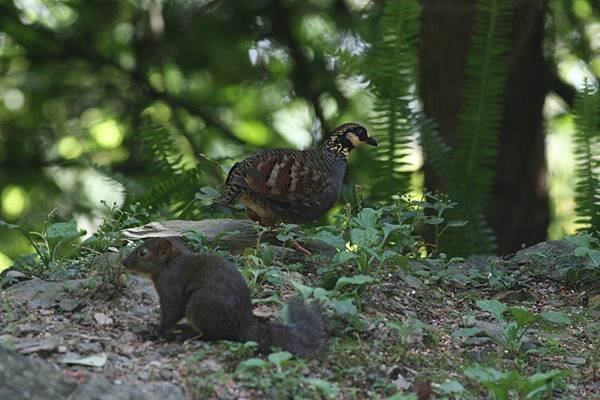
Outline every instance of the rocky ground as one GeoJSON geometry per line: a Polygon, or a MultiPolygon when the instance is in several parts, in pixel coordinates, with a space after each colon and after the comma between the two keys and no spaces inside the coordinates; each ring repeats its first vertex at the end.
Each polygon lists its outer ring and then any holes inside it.
{"type": "MultiPolygon", "coordinates": [[[[121,290],[108,290],[93,276],[57,282],[27,279],[5,286],[0,295],[0,399],[70,398],[77,399],[282,398],[413,398],[488,398],[490,390],[483,375],[495,372],[473,369],[473,365],[485,365],[500,373],[515,371],[518,375],[496,375],[491,381],[507,379],[529,382],[536,372],[569,373],[544,390],[555,398],[582,399],[600,398],[600,304],[599,285],[578,286],[557,277],[563,267],[582,261],[573,254],[574,246],[566,242],[548,242],[506,259],[480,257],[448,265],[428,261],[416,262],[392,272],[375,270],[376,281],[360,290],[360,313],[351,319],[332,315],[331,336],[327,349],[313,359],[298,359],[281,352],[265,355],[256,354],[252,345],[227,342],[207,343],[195,338],[184,340],[185,324],[164,340],[150,341],[145,333],[158,322],[157,297],[149,280],[130,276],[121,290]],[[507,326],[515,318],[498,319],[477,300],[497,300],[508,306],[519,306],[538,316],[544,313],[551,320],[538,318],[529,324],[516,348],[511,347],[507,326]]],[[[276,279],[266,279],[251,285],[256,300],[255,311],[258,318],[277,318],[282,305],[276,300],[293,294],[292,280],[312,285],[315,272],[281,270],[276,279]]],[[[514,388],[510,398],[518,398],[514,388]]]]}

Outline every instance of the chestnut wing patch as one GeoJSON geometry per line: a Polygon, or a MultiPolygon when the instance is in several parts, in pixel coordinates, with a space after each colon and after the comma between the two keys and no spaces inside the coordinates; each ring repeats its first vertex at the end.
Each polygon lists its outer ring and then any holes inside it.
{"type": "Polygon", "coordinates": [[[323,189],[319,183],[325,181],[321,175],[323,171],[317,171],[306,166],[306,161],[287,153],[269,153],[254,162],[252,166],[248,167],[244,179],[249,188],[258,194],[268,199],[285,203],[295,203],[304,199],[317,196],[319,191],[323,189]]]}

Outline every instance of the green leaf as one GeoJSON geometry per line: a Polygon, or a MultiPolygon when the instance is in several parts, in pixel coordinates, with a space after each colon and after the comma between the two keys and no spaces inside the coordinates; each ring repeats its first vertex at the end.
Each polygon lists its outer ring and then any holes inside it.
{"type": "Polygon", "coordinates": [[[339,236],[333,234],[327,231],[320,231],[315,235],[314,234],[313,239],[322,241],[330,245],[334,246],[337,250],[343,251],[346,247],[346,240],[339,236]]]}
{"type": "Polygon", "coordinates": [[[430,217],[432,218],[427,218],[422,221],[426,224],[433,225],[437,225],[441,224],[444,220],[444,218],[438,217],[430,217]]]}
{"type": "Polygon", "coordinates": [[[573,322],[571,320],[565,313],[556,311],[546,311],[548,312],[544,312],[540,313],[540,316],[546,320],[553,323],[565,325],[569,325],[573,322]]]}
{"type": "Polygon", "coordinates": [[[513,317],[519,326],[526,326],[537,320],[538,317],[536,315],[525,309],[520,307],[511,307],[510,311],[513,317]]]}
{"type": "Polygon", "coordinates": [[[344,316],[355,316],[358,314],[358,310],[351,299],[346,299],[344,300],[336,300],[331,303],[331,306],[336,313],[336,314],[344,316]]]}
{"type": "Polygon", "coordinates": [[[350,252],[346,251],[343,251],[336,253],[333,259],[334,266],[335,265],[339,265],[347,263],[348,261],[357,257],[357,254],[350,252]]]}
{"type": "Polygon", "coordinates": [[[362,229],[355,228],[351,230],[351,239],[352,243],[356,244],[363,248],[368,248],[373,247],[375,243],[379,241],[379,232],[375,228],[370,227],[362,229]]]}
{"type": "Polygon", "coordinates": [[[253,368],[261,368],[266,366],[267,364],[265,361],[259,358],[250,358],[239,363],[236,369],[239,371],[242,371],[253,368]]]}
{"type": "Polygon", "coordinates": [[[451,227],[462,227],[468,224],[468,221],[464,220],[449,220],[451,221],[447,221],[446,226],[451,227]]]}
{"type": "Polygon", "coordinates": [[[442,384],[438,385],[437,389],[443,393],[441,394],[447,394],[464,392],[465,390],[461,383],[455,380],[448,380],[442,384]]]}
{"type": "Polygon", "coordinates": [[[371,208],[363,208],[356,217],[353,218],[355,223],[360,227],[365,229],[374,227],[377,223],[382,214],[382,210],[375,210],[371,208]]]}
{"type": "Polygon", "coordinates": [[[469,328],[461,328],[457,330],[455,330],[452,334],[453,337],[469,337],[474,336],[482,332],[481,328],[475,327],[471,327],[469,328]]]}
{"type": "Polygon", "coordinates": [[[598,250],[591,250],[588,254],[593,263],[595,267],[600,267],[600,251],[598,250]]]}
{"type": "Polygon", "coordinates": [[[370,276],[364,275],[357,275],[350,277],[343,277],[339,279],[336,283],[334,290],[338,291],[347,286],[352,285],[360,286],[371,283],[376,280],[370,276]]]}
{"type": "Polygon", "coordinates": [[[269,354],[268,359],[268,360],[279,368],[280,368],[288,362],[293,356],[290,352],[284,351],[280,351],[282,352],[277,352],[269,354]]]}
{"type": "Polygon", "coordinates": [[[578,247],[590,248],[590,235],[588,234],[579,234],[577,235],[570,236],[565,238],[565,240],[573,244],[578,247]]]}
{"type": "Polygon", "coordinates": [[[292,280],[291,283],[294,288],[301,293],[304,299],[308,298],[314,290],[314,288],[292,280]]]}
{"type": "Polygon", "coordinates": [[[478,300],[476,303],[477,306],[483,310],[489,312],[493,315],[499,320],[503,320],[502,313],[507,309],[506,305],[495,299],[490,300],[478,300]]]}
{"type": "Polygon", "coordinates": [[[82,236],[85,232],[81,233],[78,231],[76,221],[72,220],[68,222],[62,222],[53,224],[49,226],[46,230],[48,241],[63,240],[67,240],[82,236]]]}
{"type": "Polygon", "coordinates": [[[494,382],[499,380],[502,376],[501,372],[491,367],[485,367],[478,364],[474,364],[474,365],[466,369],[465,370],[465,374],[469,377],[481,383],[486,382],[494,382]]]}
{"type": "Polygon", "coordinates": [[[386,239],[389,235],[391,233],[402,228],[404,226],[399,224],[394,224],[384,223],[383,226],[384,236],[386,239]]]}
{"type": "Polygon", "coordinates": [[[333,398],[337,397],[340,392],[340,390],[336,384],[328,382],[328,381],[316,378],[304,378],[303,380],[307,383],[314,386],[319,392],[327,398],[333,398]]]}

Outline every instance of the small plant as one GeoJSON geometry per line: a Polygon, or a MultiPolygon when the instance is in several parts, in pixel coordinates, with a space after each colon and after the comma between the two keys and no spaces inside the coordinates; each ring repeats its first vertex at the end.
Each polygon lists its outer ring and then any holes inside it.
{"type": "Polygon", "coordinates": [[[522,375],[518,370],[512,370],[504,372],[491,367],[487,367],[476,364],[464,370],[466,375],[480,384],[485,387],[493,399],[499,400],[520,399],[532,399],[553,398],[553,390],[563,385],[563,380],[570,375],[570,371],[562,371],[554,370],[543,373],[537,373],[530,375],[522,375]]]}
{"type": "Polygon", "coordinates": [[[572,253],[581,260],[581,263],[567,265],[560,270],[560,276],[565,277],[568,282],[572,282],[580,285],[583,283],[597,284],[600,280],[600,240],[597,236],[590,233],[582,233],[565,239],[576,246],[572,253]]]}
{"type": "Polygon", "coordinates": [[[551,311],[535,314],[521,307],[509,307],[497,300],[478,300],[476,303],[479,308],[490,313],[495,318],[502,328],[502,335],[496,335],[476,326],[460,329],[454,332],[452,336],[459,337],[463,337],[474,336],[482,333],[486,335],[495,343],[503,347],[512,354],[516,356],[520,354],[522,350],[526,334],[531,331],[533,324],[541,319],[554,324],[567,325],[571,324],[571,320],[564,313],[551,311]],[[508,313],[510,314],[512,321],[510,321],[504,316],[508,313]]]}
{"type": "Polygon", "coordinates": [[[131,204],[126,210],[120,210],[117,204],[108,205],[105,201],[101,201],[105,208],[106,215],[97,232],[82,243],[82,252],[85,258],[80,262],[86,267],[94,271],[100,278],[102,289],[121,289],[125,283],[122,275],[123,267],[122,268],[123,254],[118,249],[122,244],[122,230],[131,227],[140,225],[149,215],[149,211],[143,207],[138,203],[131,204]]]}
{"type": "Polygon", "coordinates": [[[363,208],[354,216],[350,204],[334,216],[335,223],[319,230],[313,237],[333,245],[338,251],[334,258],[332,267],[320,269],[320,273],[337,276],[348,275],[340,270],[351,261],[356,265],[358,274],[372,276],[375,265],[382,269],[388,266],[392,268],[407,267],[409,258],[419,258],[428,251],[436,253],[439,239],[449,228],[465,226],[465,221],[446,221],[442,215],[456,204],[442,196],[427,193],[418,201],[406,196],[394,196],[392,204],[376,208],[363,208]],[[419,227],[425,225],[435,226],[435,239],[433,244],[426,244],[422,236],[417,233],[419,227]]]}
{"type": "MultiPolygon", "coordinates": [[[[30,259],[29,269],[34,275],[45,276],[56,273],[64,260],[72,256],[79,248],[78,238],[84,235],[86,231],[80,231],[74,219],[68,222],[60,222],[49,224],[44,231],[40,232],[31,230],[25,225],[10,224],[0,221],[0,226],[4,226],[18,231],[26,237],[35,251],[37,257],[30,259]]],[[[53,219],[53,212],[48,216],[53,219]]]]}

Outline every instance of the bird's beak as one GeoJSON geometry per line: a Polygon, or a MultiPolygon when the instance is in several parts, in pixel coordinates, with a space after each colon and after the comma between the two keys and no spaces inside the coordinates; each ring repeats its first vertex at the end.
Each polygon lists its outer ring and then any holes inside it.
{"type": "Polygon", "coordinates": [[[368,144],[376,147],[379,145],[374,137],[367,137],[366,142],[368,144]]]}

